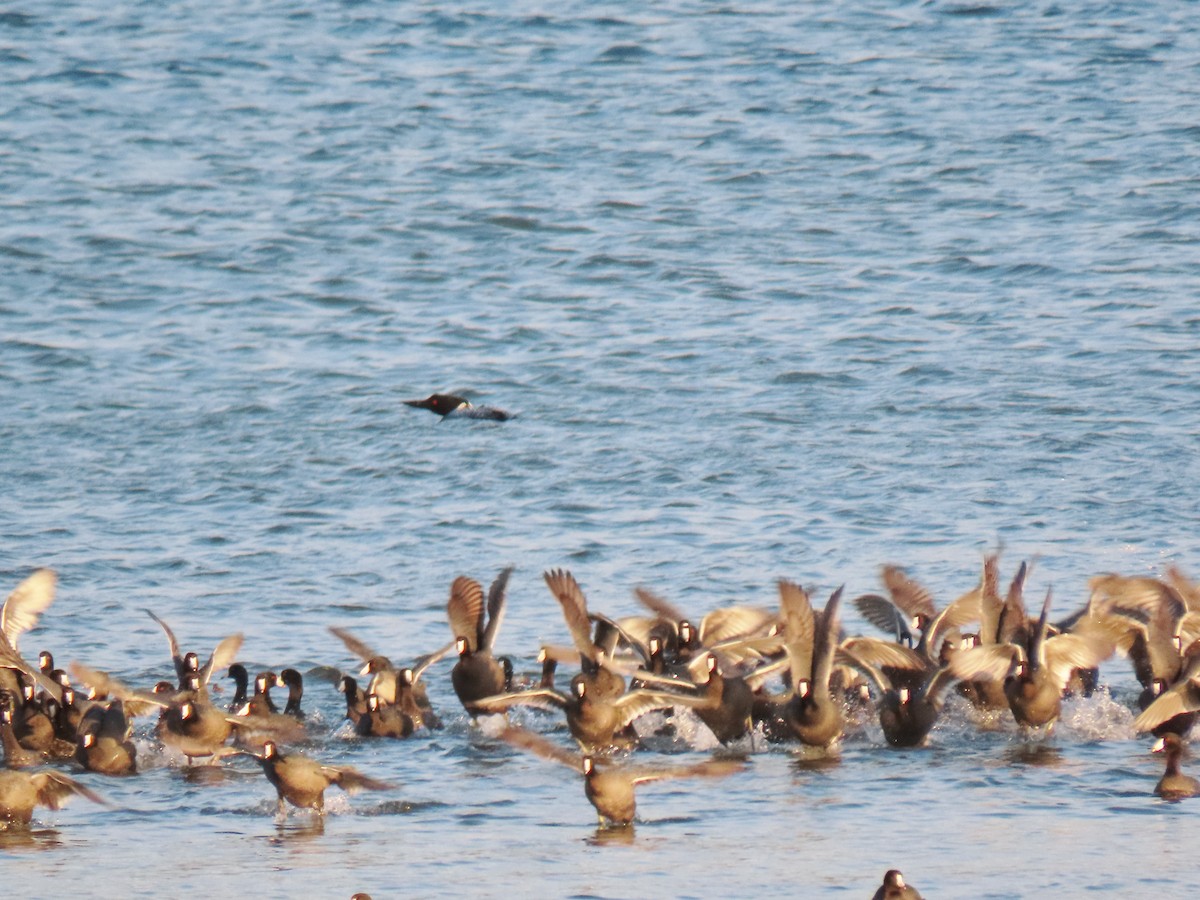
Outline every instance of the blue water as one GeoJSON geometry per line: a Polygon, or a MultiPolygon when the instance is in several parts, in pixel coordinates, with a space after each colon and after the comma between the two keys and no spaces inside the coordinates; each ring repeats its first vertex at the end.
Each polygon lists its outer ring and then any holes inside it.
{"type": "MultiPolygon", "coordinates": [[[[397,659],[428,652],[450,637],[443,610],[451,579],[516,566],[500,647],[529,669],[540,642],[568,638],[541,571],[570,567],[599,611],[632,614],[639,583],[698,613],[728,602],[774,604],[776,577],[857,593],[876,589],[879,564],[901,562],[944,603],[974,584],[981,552],[1003,541],[1006,572],[1036,556],[1031,593],[1054,586],[1056,611],[1077,606],[1095,572],[1156,573],[1169,561],[1200,572],[1194,483],[1200,418],[1200,37],[1190,5],[1170,3],[752,3],[62,2],[6,1],[0,19],[0,575],[10,587],[37,565],[60,573],[59,599],[22,649],[48,648],[144,685],[170,672],[164,639],[141,609],[152,607],[198,652],[241,630],[247,662],[273,667],[352,664],[326,626],[345,625],[397,659]],[[451,390],[519,413],[512,423],[443,422],[400,401],[451,390]]],[[[402,744],[350,742],[337,730],[340,694],[310,684],[308,705],[323,716],[316,754],[403,783],[395,792],[336,801],[322,829],[300,813],[277,825],[269,785],[243,766],[217,785],[192,781],[145,743],[145,775],[127,782],[87,776],[115,805],[42,812],[34,835],[0,845],[5,881],[17,895],[341,895],[766,896],[868,896],[894,866],[928,896],[1187,895],[1200,887],[1179,818],[1192,812],[1150,796],[1160,765],[1130,733],[1128,662],[1105,666],[1114,695],[1075,708],[1047,753],[1029,754],[1010,731],[980,733],[958,710],[921,751],[887,752],[877,729],[848,740],[839,765],[811,768],[780,748],[753,753],[748,771],[723,782],[650,787],[628,844],[597,838],[592,810],[569,772],[513,752],[466,726],[442,666],[428,676],[449,730],[402,744]]]]}

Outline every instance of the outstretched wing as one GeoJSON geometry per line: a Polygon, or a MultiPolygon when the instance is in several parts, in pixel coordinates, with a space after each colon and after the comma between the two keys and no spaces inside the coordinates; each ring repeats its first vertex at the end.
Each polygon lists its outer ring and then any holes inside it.
{"type": "Polygon", "coordinates": [[[20,635],[34,627],[40,616],[54,601],[57,577],[54,572],[48,569],[39,569],[22,581],[9,595],[0,611],[0,630],[11,649],[16,653],[20,635]]]}

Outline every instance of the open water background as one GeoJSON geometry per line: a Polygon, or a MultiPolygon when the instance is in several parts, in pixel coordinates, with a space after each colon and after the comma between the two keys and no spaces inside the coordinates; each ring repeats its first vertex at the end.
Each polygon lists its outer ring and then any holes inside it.
{"type": "MultiPolygon", "coordinates": [[[[1030,597],[1053,585],[1059,612],[1076,606],[1095,572],[1157,573],[1169,560],[1200,573],[1196,492],[1200,357],[1200,35],[1193,5],[1168,2],[546,3],[1,1],[0,17],[0,561],[6,591],[37,565],[59,571],[59,599],[22,649],[51,649],[146,685],[171,671],[164,639],[140,608],[151,607],[197,652],[240,630],[252,666],[352,664],[326,626],[344,624],[398,660],[427,652],[450,638],[443,610],[450,580],[516,566],[500,647],[530,669],[540,642],[567,640],[541,571],[570,567],[599,611],[634,613],[631,587],[645,583],[697,614],[727,602],[774,605],[777,576],[854,594],[876,589],[879,563],[901,562],[944,603],[975,583],[981,553],[1003,540],[1006,578],[1020,559],[1037,557],[1030,597]],[[399,402],[449,390],[520,413],[510,423],[444,422],[399,402]]],[[[927,897],[1195,895],[1194,810],[1150,796],[1161,765],[1130,732],[1128,663],[1105,667],[1114,694],[1071,706],[1057,737],[1028,749],[1010,729],[983,733],[952,708],[925,750],[887,751],[876,727],[848,738],[839,764],[813,767],[782,748],[756,748],[746,771],[724,782],[646,788],[628,841],[603,836],[572,773],[505,748],[465,723],[442,665],[427,676],[449,728],[402,743],[357,743],[338,731],[340,694],[311,682],[306,706],[322,716],[313,753],[403,783],[395,792],[331,800],[323,828],[299,812],[276,824],[270,786],[241,762],[218,784],[189,778],[143,740],[143,775],[123,782],[83,776],[114,802],[108,811],[79,801],[0,843],[5,889],[14,896],[514,896],[871,896],[885,868],[900,867],[927,897]]],[[[702,736],[642,756],[668,764],[703,757],[702,736]]]]}

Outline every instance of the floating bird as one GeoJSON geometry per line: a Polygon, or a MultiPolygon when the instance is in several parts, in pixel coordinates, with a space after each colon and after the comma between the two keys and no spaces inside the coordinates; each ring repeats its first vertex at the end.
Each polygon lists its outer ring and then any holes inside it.
{"type": "Polygon", "coordinates": [[[1183,741],[1177,734],[1169,733],[1159,739],[1151,751],[1164,753],[1166,757],[1166,768],[1164,774],[1155,787],[1155,794],[1167,800],[1178,800],[1192,797],[1200,793],[1200,781],[1193,777],[1182,774],[1180,770],[1180,763],[1183,752],[1183,741]]]}
{"type": "Polygon", "coordinates": [[[412,407],[429,410],[442,416],[443,420],[449,418],[463,418],[499,421],[506,421],[516,416],[504,410],[489,406],[474,406],[464,398],[454,395],[435,393],[422,400],[407,400],[403,403],[412,407]]]}
{"type": "Polygon", "coordinates": [[[353,768],[323,765],[299,753],[283,754],[272,740],[263,744],[262,755],[242,752],[259,762],[268,780],[276,789],[278,796],[278,815],[286,815],[285,800],[298,808],[311,808],[324,815],[324,791],[329,785],[334,784],[351,793],[357,790],[387,790],[393,788],[391,784],[363,775],[353,768]]]}
{"type": "Polygon", "coordinates": [[[900,871],[893,869],[885,873],[882,884],[873,896],[873,900],[922,900],[920,893],[910,885],[906,884],[900,871]]]}
{"type": "Polygon", "coordinates": [[[590,755],[580,755],[567,751],[540,735],[522,729],[509,727],[500,736],[511,744],[583,773],[585,781],[585,794],[597,811],[601,824],[622,827],[632,825],[636,812],[635,787],[640,784],[671,779],[702,777],[725,777],[745,768],[741,760],[709,760],[697,764],[670,769],[653,769],[642,767],[631,767],[596,759],[590,755]]]}

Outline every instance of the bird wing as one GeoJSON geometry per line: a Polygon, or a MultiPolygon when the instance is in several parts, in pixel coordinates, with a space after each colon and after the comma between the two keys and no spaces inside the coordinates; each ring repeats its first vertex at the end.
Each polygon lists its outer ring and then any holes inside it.
{"type": "Polygon", "coordinates": [[[1174,686],[1157,697],[1134,721],[1135,731],[1140,732],[1150,731],[1175,716],[1200,710],[1200,685],[1197,681],[1200,677],[1200,657],[1193,657],[1184,677],[1174,686]]]}
{"type": "Polygon", "coordinates": [[[541,735],[518,727],[510,726],[500,733],[500,738],[513,746],[532,752],[541,757],[578,771],[580,767],[580,754],[568,751],[541,735]]]}
{"type": "Polygon", "coordinates": [[[884,666],[909,670],[922,670],[930,667],[929,661],[918,653],[900,644],[871,637],[851,637],[842,642],[840,648],[850,652],[855,658],[874,666],[884,666]]]}
{"type": "Polygon", "coordinates": [[[921,615],[929,620],[935,615],[935,607],[929,591],[917,582],[909,578],[901,567],[893,565],[884,565],[881,569],[881,577],[896,607],[904,611],[910,617],[921,615]]]}
{"type": "Polygon", "coordinates": [[[108,804],[101,796],[69,776],[52,770],[44,770],[31,775],[31,780],[37,792],[38,803],[52,809],[59,809],[69,797],[76,794],[103,805],[108,804]]]}
{"type": "Polygon", "coordinates": [[[639,689],[624,694],[612,701],[612,705],[619,715],[618,730],[628,725],[645,713],[655,710],[676,706],[680,706],[692,708],[706,705],[710,702],[704,697],[698,695],[694,696],[664,691],[656,691],[639,689]]]}
{"type": "Polygon", "coordinates": [[[1028,627],[1028,617],[1023,598],[1023,591],[1028,572],[1028,564],[1023,561],[1014,577],[1000,613],[997,635],[997,640],[1003,642],[1018,639],[1028,627]]]}
{"type": "Polygon", "coordinates": [[[839,609],[843,588],[839,587],[830,597],[822,614],[820,624],[816,631],[813,648],[812,683],[815,690],[827,690],[832,672],[834,654],[838,644],[839,628],[839,609]]]}
{"type": "Polygon", "coordinates": [[[767,631],[777,620],[777,614],[771,611],[747,606],[725,606],[711,611],[704,616],[699,626],[699,639],[703,646],[710,647],[718,643],[751,636],[767,631]]]}
{"type": "Polygon", "coordinates": [[[57,578],[54,572],[48,569],[39,569],[22,581],[8,596],[0,612],[0,631],[13,651],[18,652],[18,642],[20,635],[34,627],[42,614],[54,601],[57,578]]]}
{"type": "Polygon", "coordinates": [[[983,645],[958,652],[952,658],[949,664],[954,676],[962,680],[1003,681],[1008,675],[1014,663],[1024,655],[1022,649],[1013,644],[1003,644],[983,645]]]}
{"type": "Polygon", "coordinates": [[[129,714],[137,716],[151,707],[166,707],[171,705],[173,697],[169,695],[160,695],[131,688],[102,671],[91,668],[77,662],[71,662],[67,668],[76,681],[92,688],[97,692],[124,701],[129,714]]]}
{"type": "Polygon", "coordinates": [[[538,688],[531,690],[501,694],[473,701],[473,705],[485,711],[494,713],[503,712],[515,705],[530,705],[545,709],[565,709],[568,699],[563,693],[551,688],[538,688]]]}
{"type": "Polygon", "coordinates": [[[853,602],[862,617],[871,624],[900,641],[913,639],[907,618],[896,605],[886,598],[877,594],[865,594],[855,598],[853,602]]]}
{"type": "Polygon", "coordinates": [[[560,604],[565,620],[574,642],[581,655],[592,662],[597,662],[598,652],[591,638],[590,621],[588,617],[586,599],[579,585],[571,573],[565,570],[555,569],[544,573],[544,579],[548,587],[560,604]]]}
{"type": "Polygon", "coordinates": [[[180,652],[178,643],[172,630],[165,622],[149,609],[144,609],[148,616],[158,623],[166,635],[178,682],[182,683],[185,673],[185,668],[183,658],[180,652]]]}
{"type": "Polygon", "coordinates": [[[365,662],[379,656],[373,649],[353,635],[346,629],[334,626],[329,626],[329,631],[340,639],[351,653],[358,656],[365,662]]]}
{"type": "Polygon", "coordinates": [[[513,570],[513,566],[508,566],[499,573],[490,586],[487,598],[487,616],[488,620],[482,636],[482,644],[483,648],[490,651],[494,647],[495,639],[505,616],[507,596],[507,586],[513,570]]]}
{"type": "Polygon", "coordinates": [[[778,582],[781,615],[785,629],[785,647],[789,660],[793,684],[811,677],[815,626],[814,616],[809,598],[804,589],[794,582],[782,579],[778,582]]]}
{"type": "Polygon", "coordinates": [[[482,586],[476,581],[465,576],[458,576],[452,583],[446,608],[453,639],[466,638],[470,652],[478,651],[482,642],[484,619],[484,596],[482,586]]]}
{"type": "Polygon", "coordinates": [[[1097,636],[1069,633],[1053,636],[1046,640],[1043,649],[1044,661],[1054,681],[1061,689],[1065,687],[1074,670],[1094,668],[1111,654],[1111,646],[1097,636]]]}
{"type": "Polygon", "coordinates": [[[442,659],[455,648],[456,642],[452,641],[432,653],[417,658],[412,666],[413,678],[414,683],[419,681],[424,672],[431,666],[442,659]]]}
{"type": "Polygon", "coordinates": [[[653,612],[658,616],[674,625],[689,618],[685,613],[660,595],[640,586],[634,589],[635,596],[645,607],[653,612]]]}
{"type": "Polygon", "coordinates": [[[243,642],[243,636],[241,632],[227,637],[219,643],[199,673],[200,685],[207,685],[213,672],[225,669],[236,659],[243,642]]]}
{"type": "Polygon", "coordinates": [[[744,769],[745,761],[737,759],[713,759],[693,764],[667,769],[654,769],[643,767],[630,767],[623,770],[632,784],[636,785],[658,781],[702,777],[726,777],[744,769]]]}
{"type": "Polygon", "coordinates": [[[321,771],[331,782],[336,784],[348,793],[354,793],[361,790],[388,790],[394,788],[393,784],[367,776],[352,767],[321,766],[321,771]]]}

